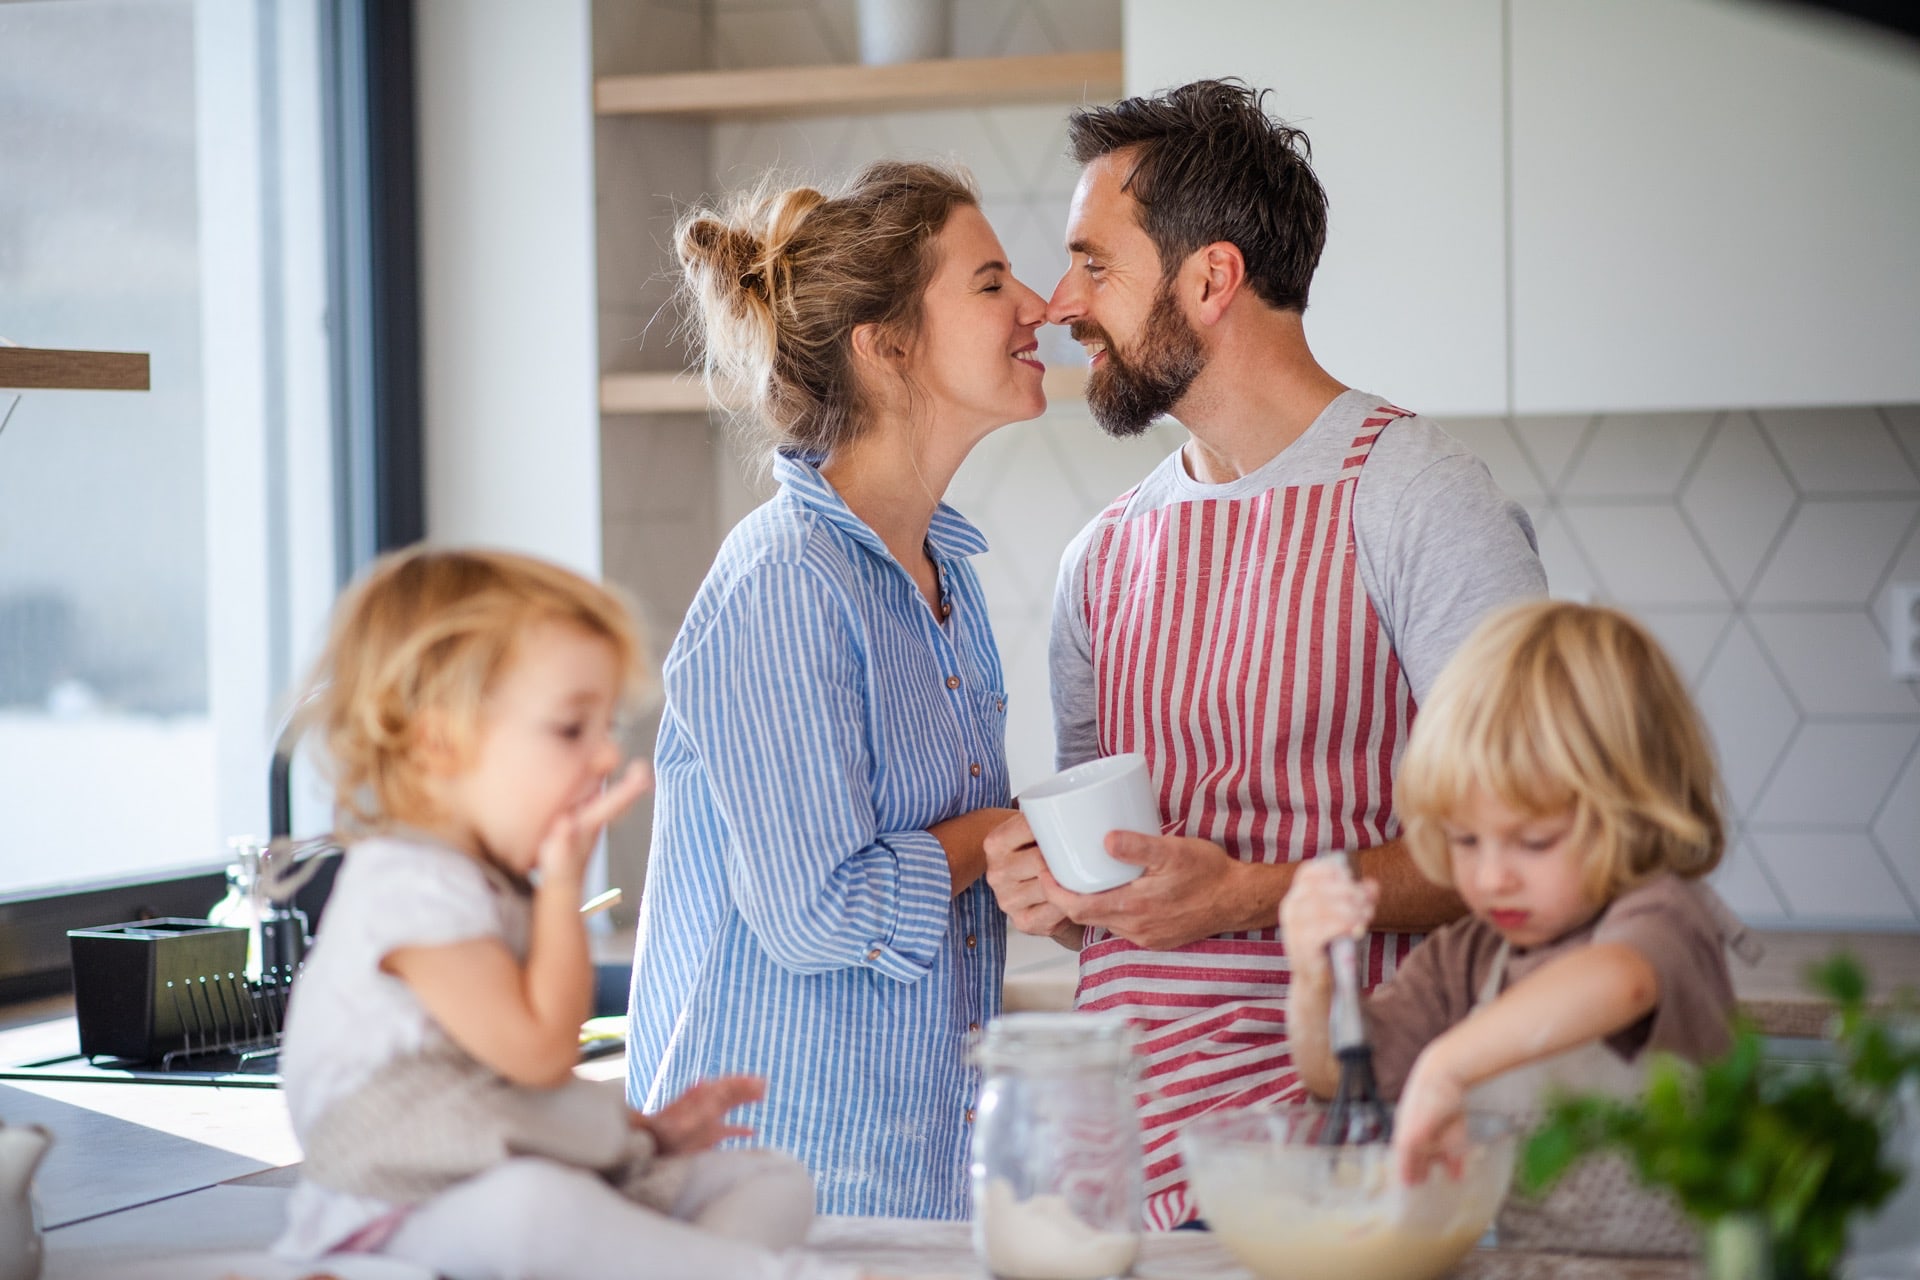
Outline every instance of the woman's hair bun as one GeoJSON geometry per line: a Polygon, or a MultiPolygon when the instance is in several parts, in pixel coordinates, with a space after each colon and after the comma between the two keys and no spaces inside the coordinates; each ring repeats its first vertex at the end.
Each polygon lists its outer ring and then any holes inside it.
{"type": "Polygon", "coordinates": [[[739,287],[748,287],[747,281],[758,274],[763,252],[761,241],[751,228],[712,214],[691,217],[681,228],[678,250],[682,266],[690,271],[699,271],[718,283],[733,279],[739,287]]]}

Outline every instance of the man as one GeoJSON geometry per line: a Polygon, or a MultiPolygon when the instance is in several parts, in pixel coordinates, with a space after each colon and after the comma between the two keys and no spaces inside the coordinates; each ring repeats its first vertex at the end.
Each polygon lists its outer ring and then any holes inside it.
{"type": "Polygon", "coordinates": [[[1300,860],[1341,849],[1381,893],[1362,980],[1375,985],[1423,932],[1460,914],[1458,900],[1421,878],[1396,837],[1392,776],[1421,696],[1472,624],[1496,605],[1546,590],[1530,523],[1475,457],[1432,424],[1333,378],[1310,353],[1301,320],[1325,236],[1326,206],[1304,135],[1265,116],[1258,93],[1238,84],[1208,81],[1074,114],[1070,145],[1083,170],[1068,217],[1070,267],[1051,299],[1049,320],[1067,324],[1092,355],[1087,403],[1106,432],[1127,437],[1169,413],[1190,432],[1184,447],[1101,513],[1065,552],[1056,595],[1050,656],[1059,766],[1131,750],[1148,756],[1167,835],[1110,835],[1109,852],[1146,870],[1131,884],[1093,896],[1064,891],[1045,870],[1024,818],[1010,821],[987,840],[989,882],[1015,927],[1082,948],[1076,1007],[1122,1013],[1143,1023],[1152,1101],[1146,1110],[1148,1223],[1169,1228],[1194,1219],[1173,1141],[1180,1123],[1203,1110],[1291,1096],[1301,1089],[1285,1052],[1284,989],[1288,967],[1277,932],[1277,907],[1300,860]]]}

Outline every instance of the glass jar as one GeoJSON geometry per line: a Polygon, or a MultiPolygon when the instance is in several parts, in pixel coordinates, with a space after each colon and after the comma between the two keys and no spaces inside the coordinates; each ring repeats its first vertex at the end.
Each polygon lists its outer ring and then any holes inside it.
{"type": "Polygon", "coordinates": [[[249,933],[248,957],[245,977],[258,981],[262,972],[262,923],[266,905],[257,890],[261,855],[266,847],[253,837],[233,837],[226,842],[234,860],[226,869],[227,890],[222,899],[208,912],[207,919],[213,924],[247,929],[249,933]]]}
{"type": "Polygon", "coordinates": [[[1135,1068],[1136,1034],[1125,1019],[1111,1015],[1026,1013],[1002,1016],[991,1023],[973,1051],[984,1077],[975,1117],[971,1162],[975,1249],[985,1269],[998,1280],[1105,1280],[1130,1274],[1141,1240],[1143,1164],[1135,1068]]]}

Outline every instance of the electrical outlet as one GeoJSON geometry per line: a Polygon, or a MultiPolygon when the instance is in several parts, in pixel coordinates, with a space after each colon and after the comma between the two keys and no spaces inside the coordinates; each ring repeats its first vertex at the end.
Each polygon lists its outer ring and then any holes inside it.
{"type": "Polygon", "coordinates": [[[1920,583],[1894,583],[1890,590],[1890,639],[1892,672],[1895,679],[1920,680],[1920,583]]]}

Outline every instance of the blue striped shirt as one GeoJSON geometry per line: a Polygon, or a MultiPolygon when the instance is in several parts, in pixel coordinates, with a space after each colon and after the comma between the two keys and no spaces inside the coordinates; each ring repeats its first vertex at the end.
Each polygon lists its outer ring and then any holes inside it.
{"type": "Polygon", "coordinates": [[[952,612],[943,626],[905,569],[808,462],[782,457],[775,464],[780,491],[732,531],[698,594],[665,663],[666,705],[655,757],[658,785],[651,855],[641,909],[629,1027],[628,1088],[633,1105],[651,1110],[706,1076],[741,1071],[768,1077],[768,1099],[749,1114],[760,1143],[792,1152],[813,1170],[823,1213],[956,1218],[966,1216],[968,1147],[977,1075],[964,1061],[970,1031],[998,1013],[1006,924],[984,880],[951,899],[948,860],[927,827],[972,810],[1010,802],[1004,756],[1005,688],[982,593],[966,558],[987,549],[982,535],[948,506],[937,508],[926,541],[952,612]]]}

